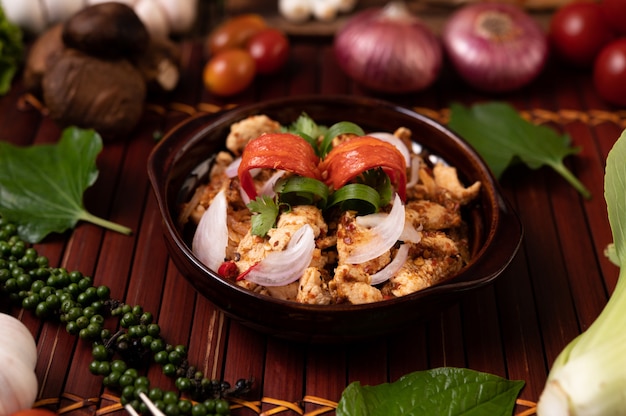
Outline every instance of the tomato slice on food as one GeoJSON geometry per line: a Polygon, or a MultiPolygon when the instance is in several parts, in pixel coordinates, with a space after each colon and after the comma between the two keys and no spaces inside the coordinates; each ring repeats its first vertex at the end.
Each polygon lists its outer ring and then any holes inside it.
{"type": "Polygon", "coordinates": [[[304,139],[294,134],[288,133],[266,133],[252,140],[247,144],[243,151],[241,163],[238,169],[238,174],[242,188],[251,199],[256,198],[257,193],[250,170],[257,168],[265,168],[288,171],[301,176],[321,180],[321,175],[318,166],[319,159],[311,145],[304,139]]]}

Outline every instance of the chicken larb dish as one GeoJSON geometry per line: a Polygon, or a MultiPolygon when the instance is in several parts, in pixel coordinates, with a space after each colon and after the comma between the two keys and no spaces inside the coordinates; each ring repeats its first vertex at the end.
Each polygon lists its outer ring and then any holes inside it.
{"type": "Polygon", "coordinates": [[[469,262],[468,228],[462,216],[461,208],[477,198],[481,187],[480,181],[467,186],[460,182],[455,168],[440,161],[432,163],[413,151],[411,131],[403,126],[392,132],[363,132],[360,127],[348,122],[342,122],[330,127],[320,126],[304,114],[290,126],[284,126],[264,115],[253,116],[232,125],[226,143],[227,150],[216,155],[207,181],[181,209],[180,222],[197,224],[192,246],[193,252],[203,263],[226,279],[231,279],[247,289],[273,297],[308,304],[326,305],[343,303],[356,304],[375,302],[412,293],[436,284],[457,273],[469,262]]]}

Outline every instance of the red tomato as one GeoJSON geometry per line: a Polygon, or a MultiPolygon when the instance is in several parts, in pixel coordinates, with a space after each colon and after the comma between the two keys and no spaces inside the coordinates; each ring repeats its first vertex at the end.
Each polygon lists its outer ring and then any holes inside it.
{"type": "Polygon", "coordinates": [[[600,7],[603,13],[605,19],[612,28],[619,34],[626,35],[626,2],[623,0],[602,0],[600,3],[600,7]]]}
{"type": "Polygon", "coordinates": [[[225,49],[238,48],[244,48],[251,37],[259,31],[267,27],[265,20],[258,14],[251,13],[249,14],[244,14],[233,17],[225,21],[213,29],[206,40],[205,52],[210,55],[215,54],[225,49]]]}
{"type": "Polygon", "coordinates": [[[594,59],[602,48],[614,38],[614,33],[605,20],[599,4],[595,2],[584,1],[569,3],[557,10],[550,21],[549,32],[549,37],[556,54],[562,57],[567,62],[583,67],[590,67],[593,63],[594,59]]]}
{"type": "Polygon", "coordinates": [[[272,28],[268,28],[258,32],[251,37],[247,45],[247,49],[255,61],[258,73],[265,74],[276,72],[285,64],[288,59],[289,53],[289,42],[287,38],[280,30],[272,28]]]}
{"type": "Polygon", "coordinates": [[[622,38],[609,43],[599,54],[595,62],[593,72],[593,79],[596,90],[601,97],[612,104],[626,106],[626,38],[622,38]]]}
{"type": "Polygon", "coordinates": [[[227,49],[217,54],[206,63],[203,73],[203,81],[206,88],[211,92],[217,95],[224,96],[228,96],[236,94],[246,89],[252,82],[256,73],[254,60],[246,50],[240,49],[227,49]]]}

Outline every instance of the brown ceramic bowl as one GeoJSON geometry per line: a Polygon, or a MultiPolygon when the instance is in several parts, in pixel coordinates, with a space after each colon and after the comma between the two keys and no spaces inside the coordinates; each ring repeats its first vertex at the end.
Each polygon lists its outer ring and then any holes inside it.
{"type": "Polygon", "coordinates": [[[522,235],[521,222],[502,195],[490,171],[474,150],[464,141],[439,123],[417,113],[390,103],[367,98],[339,96],[288,97],[236,108],[220,115],[200,115],[187,120],[171,131],[155,148],[148,162],[149,176],[161,211],[166,242],[173,261],[195,289],[231,317],[257,330],[280,337],[303,341],[325,342],[356,340],[400,331],[416,321],[451,304],[461,295],[491,282],[507,267],[518,249],[522,235]],[[222,278],[201,263],[191,251],[191,230],[179,228],[176,220],[180,203],[185,201],[199,182],[211,156],[223,148],[231,123],[255,114],[265,114],[285,124],[294,121],[303,111],[319,123],[327,125],[344,120],[355,122],[367,131],[381,130],[392,131],[401,125],[410,128],[416,141],[429,153],[440,157],[457,168],[461,180],[468,184],[477,180],[482,182],[481,197],[465,213],[471,229],[473,258],[470,263],[457,275],[437,285],[407,296],[370,304],[319,306],[279,300],[245,290],[222,278]]]}

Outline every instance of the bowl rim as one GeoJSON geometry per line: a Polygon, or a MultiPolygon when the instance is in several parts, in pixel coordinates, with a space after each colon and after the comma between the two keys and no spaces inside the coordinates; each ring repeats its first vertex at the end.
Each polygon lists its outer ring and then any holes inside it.
{"type": "Polygon", "coordinates": [[[286,307],[297,312],[314,312],[318,314],[357,313],[364,310],[381,309],[412,302],[443,292],[459,292],[484,286],[492,281],[508,267],[518,251],[522,241],[523,231],[520,219],[502,193],[500,186],[481,156],[460,136],[437,121],[410,108],[377,98],[336,94],[330,95],[299,95],[276,98],[229,108],[217,113],[198,113],[187,118],[169,130],[153,149],[148,159],[148,175],[156,196],[165,232],[169,233],[177,247],[192,264],[197,269],[223,285],[244,295],[263,301],[286,307]],[[468,265],[455,275],[437,284],[410,294],[373,303],[354,304],[312,305],[274,298],[245,289],[225,280],[198,260],[183,237],[171,213],[176,211],[167,199],[169,182],[159,169],[159,165],[170,166],[185,149],[200,139],[216,125],[227,122],[231,123],[240,119],[242,114],[253,112],[260,113],[263,108],[285,105],[311,104],[312,101],[318,104],[328,103],[383,108],[389,111],[395,111],[417,120],[447,136],[471,156],[472,164],[482,172],[488,181],[483,187],[493,194],[489,200],[492,204],[492,212],[495,217],[491,227],[485,230],[485,240],[468,265]],[[468,278],[469,274],[480,265],[478,261],[494,250],[500,253],[505,253],[505,262],[490,266],[490,270],[479,278],[468,278]],[[195,123],[205,124],[171,150],[171,142],[177,140],[177,135],[195,123]]]}

